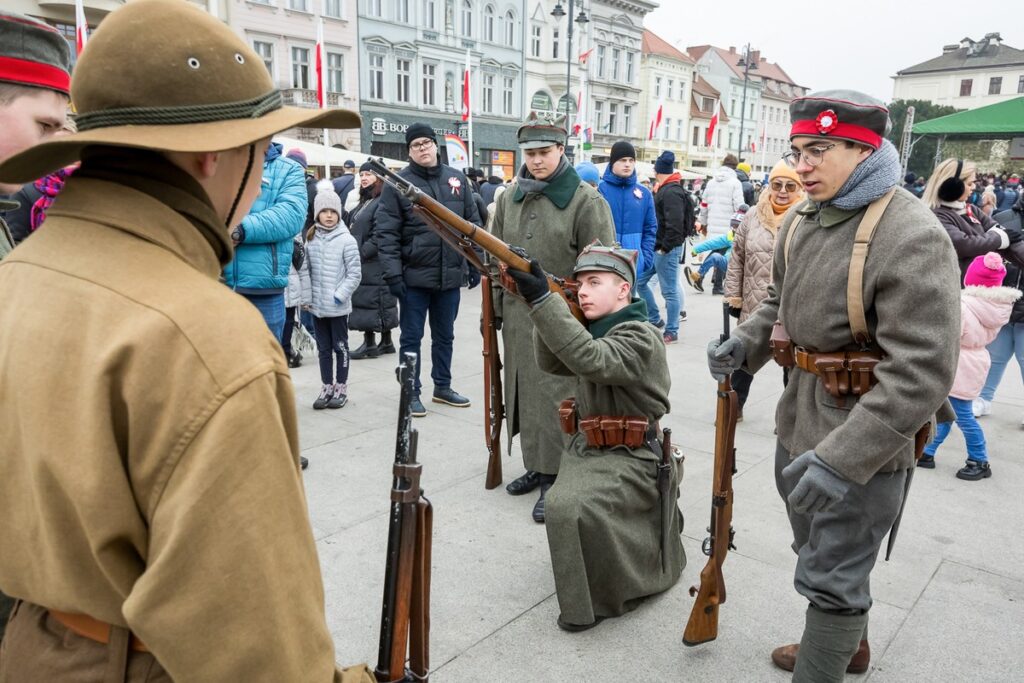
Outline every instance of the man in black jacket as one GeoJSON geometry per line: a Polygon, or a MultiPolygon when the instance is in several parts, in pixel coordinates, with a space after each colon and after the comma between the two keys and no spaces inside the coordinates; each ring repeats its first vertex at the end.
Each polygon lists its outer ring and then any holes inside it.
{"type": "MultiPolygon", "coordinates": [[[[467,265],[462,255],[445,243],[413,213],[409,201],[387,186],[382,193],[376,220],[380,260],[389,289],[400,301],[400,351],[419,353],[428,311],[431,330],[432,377],[434,384],[433,401],[457,407],[470,407],[470,400],[451,389],[451,364],[454,336],[454,324],[460,303],[460,288],[468,270],[470,289],[479,283],[479,274],[467,265]]],[[[406,131],[410,162],[399,174],[427,194],[470,222],[481,224],[471,185],[461,172],[440,163],[434,130],[428,124],[414,123],[406,131]]],[[[421,386],[419,362],[416,369],[415,396],[412,403],[412,414],[420,418],[427,413],[419,397],[421,386]]]]}
{"type": "Polygon", "coordinates": [[[679,259],[686,238],[694,234],[694,206],[689,194],[681,184],[681,177],[674,169],[675,156],[673,152],[667,150],[662,153],[655,162],[658,189],[654,197],[655,209],[658,226],[653,267],[646,270],[639,278],[636,289],[647,305],[649,321],[660,328],[664,327],[663,339],[666,344],[678,342],[678,331],[680,320],[686,320],[684,293],[678,286],[679,259]],[[662,320],[657,303],[648,285],[655,273],[666,304],[666,319],[662,320]]]}

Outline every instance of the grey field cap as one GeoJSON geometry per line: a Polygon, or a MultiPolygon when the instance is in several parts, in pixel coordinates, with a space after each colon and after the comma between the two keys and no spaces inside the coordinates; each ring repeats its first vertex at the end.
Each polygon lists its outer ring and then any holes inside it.
{"type": "Polygon", "coordinates": [[[618,246],[609,247],[602,245],[598,240],[585,247],[579,256],[574,268],[574,274],[590,271],[605,271],[617,274],[633,286],[635,282],[638,254],[636,250],[625,249],[618,246]]]}
{"type": "Polygon", "coordinates": [[[547,147],[557,144],[565,145],[567,140],[566,117],[562,115],[556,116],[532,111],[517,132],[517,136],[520,148],[526,150],[547,147]]]}

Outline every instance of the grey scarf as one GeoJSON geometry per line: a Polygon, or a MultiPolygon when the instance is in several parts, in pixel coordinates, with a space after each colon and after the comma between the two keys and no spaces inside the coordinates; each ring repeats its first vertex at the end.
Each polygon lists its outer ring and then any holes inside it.
{"type": "Polygon", "coordinates": [[[857,166],[836,195],[827,203],[841,209],[850,210],[862,208],[882,196],[901,181],[901,168],[899,155],[893,144],[887,140],[883,140],[881,147],[857,166]]]}
{"type": "Polygon", "coordinates": [[[540,193],[544,191],[549,183],[553,181],[569,167],[567,159],[562,155],[559,164],[554,173],[546,180],[537,180],[529,173],[525,164],[521,168],[519,175],[516,181],[524,193],[540,193]]]}

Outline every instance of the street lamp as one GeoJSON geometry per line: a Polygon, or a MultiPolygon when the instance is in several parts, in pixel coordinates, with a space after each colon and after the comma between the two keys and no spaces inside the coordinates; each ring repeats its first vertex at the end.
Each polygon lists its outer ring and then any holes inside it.
{"type": "Polygon", "coordinates": [[[750,70],[757,70],[758,66],[757,61],[758,52],[754,54],[754,59],[751,59],[751,52],[749,42],[745,49],[744,54],[737,63],[737,66],[741,66],[744,70],[743,91],[741,106],[741,126],[739,134],[738,158],[743,158],[743,140],[745,120],[745,107],[747,92],[747,87],[750,70]]]}
{"type": "MultiPolygon", "coordinates": [[[[574,8],[574,0],[568,0],[568,14],[567,43],[566,57],[567,65],[566,90],[565,96],[566,106],[566,122],[567,130],[570,125],[568,121],[569,105],[571,98],[571,60],[573,37],[573,31],[574,21],[573,16],[574,8]]],[[[566,13],[562,7],[561,2],[557,2],[550,15],[557,20],[566,15],[566,13]]],[[[578,16],[575,18],[575,22],[582,26],[590,21],[581,5],[578,16]]],[[[571,159],[573,155],[570,147],[567,156],[571,159]]]]}

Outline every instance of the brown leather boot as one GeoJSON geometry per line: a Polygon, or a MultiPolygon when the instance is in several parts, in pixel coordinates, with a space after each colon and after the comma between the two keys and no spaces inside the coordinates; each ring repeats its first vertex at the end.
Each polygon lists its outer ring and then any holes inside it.
{"type": "MultiPolygon", "coordinates": [[[[772,661],[777,667],[790,672],[794,670],[800,645],[795,643],[776,648],[771,654],[772,661]]],[[[846,672],[852,674],[861,674],[868,670],[870,662],[870,647],[867,640],[862,640],[858,649],[851,659],[846,672]]]]}

